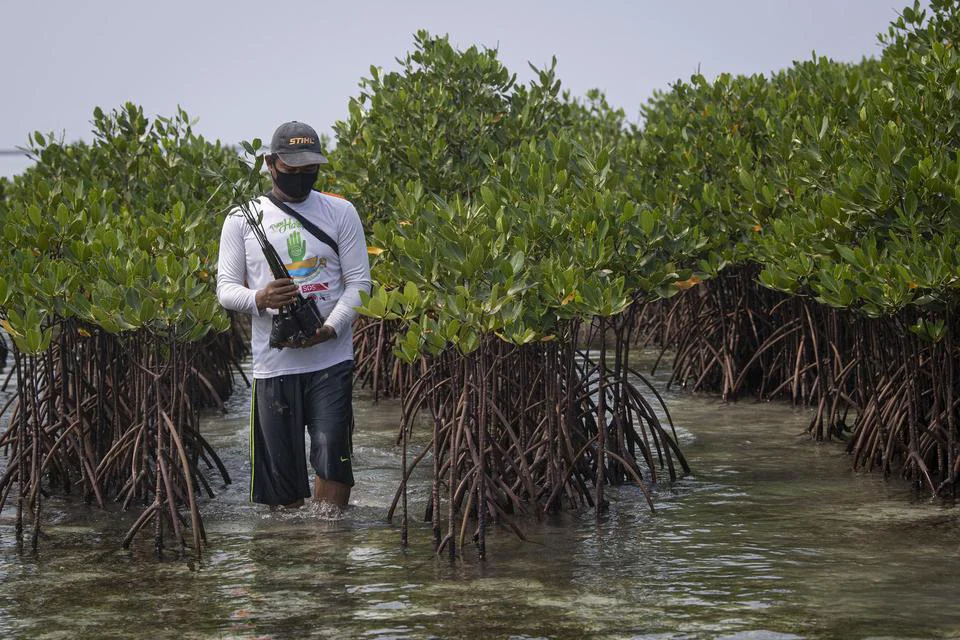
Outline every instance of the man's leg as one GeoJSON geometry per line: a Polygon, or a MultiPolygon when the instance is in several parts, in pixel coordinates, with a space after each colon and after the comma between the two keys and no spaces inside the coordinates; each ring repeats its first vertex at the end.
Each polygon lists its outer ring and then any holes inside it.
{"type": "Polygon", "coordinates": [[[320,503],[324,502],[335,505],[342,509],[347,506],[349,499],[352,487],[346,484],[331,480],[324,480],[319,476],[315,476],[315,480],[314,501],[320,503]]]}
{"type": "Polygon", "coordinates": [[[314,492],[314,501],[326,502],[341,508],[347,506],[354,481],[352,469],[352,391],[353,361],[346,361],[312,374],[306,386],[304,402],[305,416],[311,442],[310,455],[311,464],[316,474],[314,492]]]}
{"type": "Polygon", "coordinates": [[[283,376],[269,379],[255,379],[254,384],[250,421],[251,475],[251,501],[259,503],[290,508],[302,506],[304,498],[311,495],[306,469],[306,458],[303,445],[303,432],[304,416],[301,398],[302,381],[296,376],[283,376]]]}

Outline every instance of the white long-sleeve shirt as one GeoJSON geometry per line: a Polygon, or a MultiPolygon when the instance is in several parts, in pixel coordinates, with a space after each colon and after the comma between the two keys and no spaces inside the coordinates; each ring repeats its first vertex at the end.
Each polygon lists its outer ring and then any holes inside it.
{"type": "Polygon", "coordinates": [[[326,233],[338,244],[340,254],[305,230],[299,221],[285,213],[264,196],[254,201],[254,210],[262,212],[262,227],[304,296],[314,297],[326,323],[336,331],[336,338],[305,348],[272,349],[268,344],[274,310],[257,310],[256,292],[275,279],[268,266],[261,248],[241,212],[235,211],[226,217],[220,238],[217,284],[217,295],[222,307],[252,315],[253,377],[264,378],[316,371],[353,358],[352,341],[352,325],[360,300],[359,291],[371,289],[371,278],[364,233],[358,214],[351,203],[338,196],[313,191],[304,202],[287,204],[326,233]]]}

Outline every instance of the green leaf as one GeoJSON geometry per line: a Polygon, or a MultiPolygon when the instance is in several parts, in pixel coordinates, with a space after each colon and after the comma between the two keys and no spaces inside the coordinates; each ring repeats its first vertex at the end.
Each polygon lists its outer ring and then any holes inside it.
{"type": "Polygon", "coordinates": [[[908,218],[913,218],[916,214],[918,207],[918,199],[916,193],[912,190],[907,192],[904,198],[904,210],[908,218]]]}
{"type": "Polygon", "coordinates": [[[420,300],[420,294],[416,284],[410,281],[407,281],[404,287],[403,294],[403,301],[406,306],[412,306],[417,304],[420,300]]]}

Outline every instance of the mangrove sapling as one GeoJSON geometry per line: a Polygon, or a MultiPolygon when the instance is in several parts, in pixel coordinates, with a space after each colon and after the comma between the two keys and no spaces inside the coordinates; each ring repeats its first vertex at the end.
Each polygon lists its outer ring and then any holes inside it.
{"type": "MultiPolygon", "coordinates": [[[[371,67],[371,77],[361,79],[361,94],[350,101],[349,118],[334,125],[338,143],[332,155],[337,168],[330,187],[354,201],[367,226],[376,233],[377,224],[383,224],[386,234],[403,236],[406,225],[424,214],[421,204],[434,196],[449,201],[477,198],[493,167],[504,162],[507,155],[572,123],[594,124],[584,106],[568,104],[561,94],[554,61],[525,86],[516,83],[516,75],[503,66],[496,50],[473,47],[458,51],[445,36],[438,37],[421,30],[414,36],[414,51],[400,58],[400,70],[387,72],[371,67]],[[448,79],[459,78],[453,91],[448,79]]],[[[392,352],[396,332],[402,330],[401,322],[361,317],[355,329],[356,378],[359,386],[369,386],[375,395],[402,396],[424,372],[417,364],[410,366],[392,352]]],[[[373,268],[395,257],[383,252],[395,243],[375,240],[369,249],[373,268]]],[[[418,253],[405,256],[406,261],[416,260],[422,273],[429,275],[434,267],[424,261],[427,256],[418,253]]],[[[595,96],[595,108],[603,105],[601,96],[595,96]]],[[[383,285],[395,284],[381,279],[383,285]]]]}
{"type": "Polygon", "coordinates": [[[138,108],[131,105],[111,114],[95,111],[95,143],[68,148],[37,133],[31,139],[40,162],[15,180],[0,207],[0,218],[16,217],[22,224],[4,226],[0,259],[3,272],[15,274],[16,297],[5,281],[0,287],[0,318],[15,347],[17,399],[2,410],[9,423],[0,439],[11,459],[0,481],[0,507],[15,495],[18,508],[18,535],[22,537],[26,518],[33,526],[31,543],[35,545],[41,532],[41,499],[52,489],[79,490],[80,499],[106,507],[112,499],[126,509],[147,505],[123,542],[152,522],[158,550],[170,538],[181,549],[188,534],[198,554],[204,536],[195,493],[213,490],[200,465],[216,469],[227,483],[227,471],[198,430],[197,411],[201,406],[220,405],[232,388],[232,370],[244,349],[236,331],[223,339],[204,337],[230,326],[213,298],[210,258],[220,222],[208,214],[226,204],[198,168],[219,163],[228,174],[240,176],[242,162],[233,152],[193,135],[186,114],[149,122],[138,108]]]}

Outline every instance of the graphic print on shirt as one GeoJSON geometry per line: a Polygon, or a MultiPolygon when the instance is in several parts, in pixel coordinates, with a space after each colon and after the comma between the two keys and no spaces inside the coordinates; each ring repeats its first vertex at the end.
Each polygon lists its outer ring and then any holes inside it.
{"type": "Polygon", "coordinates": [[[318,256],[314,256],[308,259],[304,259],[307,247],[306,242],[302,237],[299,231],[295,231],[287,237],[287,246],[288,252],[291,262],[285,265],[292,278],[304,280],[323,267],[319,265],[320,260],[318,256]]]}
{"type": "Polygon", "coordinates": [[[304,295],[313,294],[322,300],[325,296],[315,295],[329,290],[329,283],[322,280],[327,264],[326,259],[316,255],[307,257],[307,243],[301,232],[302,226],[298,221],[290,220],[284,220],[269,226],[271,230],[281,232],[290,232],[286,238],[286,246],[290,262],[285,263],[287,270],[304,295]]]}

